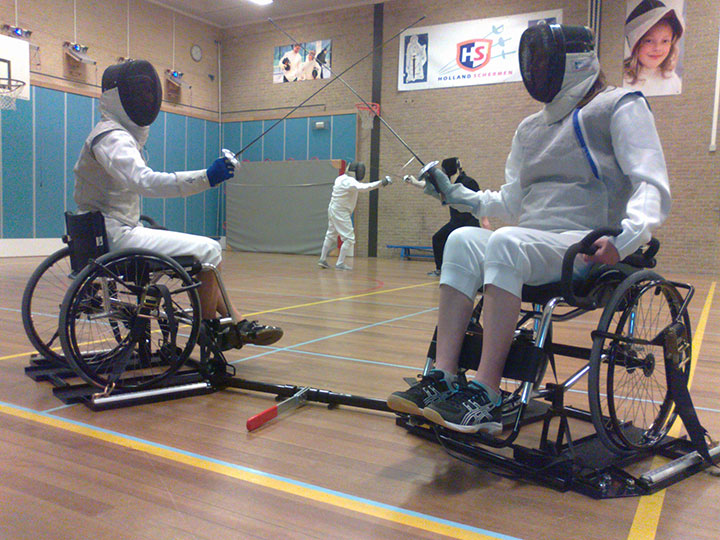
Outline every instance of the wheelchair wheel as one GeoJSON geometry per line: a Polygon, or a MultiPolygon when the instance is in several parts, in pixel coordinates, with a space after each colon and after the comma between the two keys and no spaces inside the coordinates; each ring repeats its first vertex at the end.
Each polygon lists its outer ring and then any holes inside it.
{"type": "Polygon", "coordinates": [[[669,391],[666,374],[664,330],[672,323],[679,322],[682,327],[677,349],[671,352],[679,352],[681,370],[686,376],[690,371],[691,348],[690,321],[686,310],[681,313],[683,299],[676,287],[652,271],[642,270],[628,277],[619,285],[605,308],[593,338],[589,377],[589,401],[592,420],[601,441],[617,454],[625,454],[652,447],[666,435],[677,416],[669,391]]]}
{"type": "Polygon", "coordinates": [[[58,322],[61,304],[67,290],[72,282],[70,258],[70,247],[65,247],[48,256],[35,270],[28,281],[24,291],[21,307],[21,315],[24,328],[30,342],[44,358],[59,364],[67,364],[61,348],[58,333],[58,322]]]}
{"type": "Polygon", "coordinates": [[[138,389],[154,386],[177,371],[189,356],[197,340],[201,321],[197,283],[172,259],[146,251],[133,249],[106,254],[87,266],[78,276],[65,295],[60,314],[60,338],[65,355],[77,374],[90,383],[109,391],[113,388],[138,389]]]}

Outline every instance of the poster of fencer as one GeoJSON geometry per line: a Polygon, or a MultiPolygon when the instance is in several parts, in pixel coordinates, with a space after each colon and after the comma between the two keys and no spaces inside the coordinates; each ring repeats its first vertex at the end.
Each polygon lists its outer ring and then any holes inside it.
{"type": "Polygon", "coordinates": [[[562,23],[562,9],[509,16],[465,21],[409,29],[401,34],[399,42],[398,90],[402,91],[514,82],[521,80],[517,53],[521,35],[527,27],[542,21],[562,23]]]}
{"type": "Polygon", "coordinates": [[[332,44],[331,40],[318,40],[304,43],[297,43],[275,47],[273,67],[273,83],[280,83],[329,78],[331,74],[331,54],[332,44]]]}
{"type": "Polygon", "coordinates": [[[623,63],[623,87],[642,91],[645,96],[677,95],[682,92],[683,59],[685,36],[685,0],[627,0],[626,9],[624,56],[623,63]]]}

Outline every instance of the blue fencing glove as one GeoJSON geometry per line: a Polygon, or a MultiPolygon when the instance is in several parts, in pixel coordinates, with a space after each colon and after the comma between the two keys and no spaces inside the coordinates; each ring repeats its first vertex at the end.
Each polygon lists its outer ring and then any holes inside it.
{"type": "Polygon", "coordinates": [[[215,187],[217,185],[234,176],[234,167],[230,161],[226,158],[217,158],[207,170],[207,174],[211,187],[215,187]]]}

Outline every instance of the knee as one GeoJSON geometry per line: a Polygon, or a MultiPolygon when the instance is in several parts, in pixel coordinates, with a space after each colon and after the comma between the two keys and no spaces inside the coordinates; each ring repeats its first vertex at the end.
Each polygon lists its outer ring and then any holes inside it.
{"type": "Polygon", "coordinates": [[[492,260],[510,265],[514,263],[517,259],[517,254],[521,251],[517,237],[513,233],[511,227],[504,227],[493,232],[489,238],[487,246],[486,258],[492,260]]]}
{"type": "Polygon", "coordinates": [[[207,238],[205,242],[200,246],[196,255],[202,264],[210,264],[217,268],[219,267],[222,261],[222,250],[221,245],[217,241],[210,238],[207,238]]]}

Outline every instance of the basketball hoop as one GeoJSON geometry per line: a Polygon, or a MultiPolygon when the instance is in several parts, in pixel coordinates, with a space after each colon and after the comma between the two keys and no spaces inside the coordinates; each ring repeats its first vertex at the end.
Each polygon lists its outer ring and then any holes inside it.
{"type": "Polygon", "coordinates": [[[360,118],[360,125],[362,129],[371,129],[373,126],[373,118],[380,115],[380,104],[371,102],[367,104],[363,103],[356,104],[357,111],[360,118]]]}
{"type": "Polygon", "coordinates": [[[0,110],[15,110],[16,106],[16,100],[25,85],[25,82],[21,80],[4,78],[0,78],[0,110]]]}

